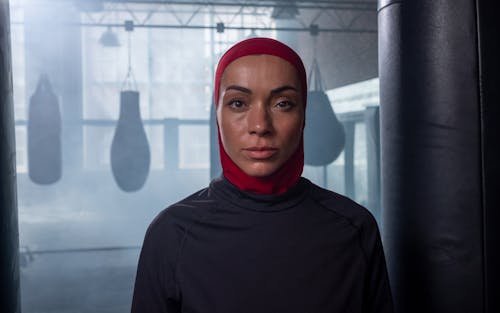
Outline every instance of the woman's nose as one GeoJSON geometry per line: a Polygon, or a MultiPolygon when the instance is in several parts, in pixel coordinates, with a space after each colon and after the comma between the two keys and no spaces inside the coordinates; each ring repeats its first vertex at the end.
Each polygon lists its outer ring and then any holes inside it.
{"type": "Polygon", "coordinates": [[[265,105],[257,104],[251,106],[249,110],[247,115],[248,131],[251,134],[255,134],[261,136],[267,135],[271,133],[273,129],[272,118],[270,113],[265,105]]]}

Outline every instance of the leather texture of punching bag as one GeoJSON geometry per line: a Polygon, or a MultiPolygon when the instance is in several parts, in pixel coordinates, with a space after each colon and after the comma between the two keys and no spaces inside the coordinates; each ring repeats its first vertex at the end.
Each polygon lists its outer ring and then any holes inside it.
{"type": "Polygon", "coordinates": [[[45,185],[57,182],[62,177],[62,157],[61,134],[61,116],[58,99],[54,93],[51,84],[47,75],[42,74],[38,82],[35,93],[30,98],[27,133],[28,151],[28,171],[30,179],[35,183],[45,185]]]}
{"type": "Polygon", "coordinates": [[[379,53],[382,187],[383,239],[396,313],[424,312],[429,313],[468,313],[472,312],[489,313],[499,312],[499,238],[499,163],[500,157],[498,139],[500,133],[499,80],[498,17],[493,16],[499,12],[487,1],[379,0],[379,53]],[[493,51],[483,51],[487,46],[493,51]]]}
{"type": "Polygon", "coordinates": [[[480,74],[478,82],[480,96],[482,144],[481,150],[482,176],[483,221],[484,251],[484,277],[485,313],[500,312],[500,255],[500,229],[499,225],[500,219],[500,146],[499,142],[500,126],[500,81],[499,77],[500,69],[500,40],[498,40],[498,31],[500,27],[500,20],[498,16],[498,1],[476,1],[477,17],[480,74]]]}
{"type": "Polygon", "coordinates": [[[146,180],[149,173],[150,161],[150,152],[149,145],[141,118],[139,102],[139,92],[135,91],[122,91],[120,94],[120,113],[111,147],[111,168],[116,182],[123,191],[129,192],[136,191],[142,188],[146,180]]]}
{"type": "Polygon", "coordinates": [[[0,1],[0,8],[0,291],[0,313],[21,313],[20,296],[19,249],[19,240],[16,183],[16,149],[14,136],[15,132],[13,100],[12,81],[12,68],[11,63],[9,1],[0,1]]]}
{"type": "Polygon", "coordinates": [[[306,125],[304,131],[304,161],[306,165],[325,166],[333,162],[339,156],[343,149],[345,144],[345,132],[343,126],[339,121],[334,112],[328,97],[322,89],[319,72],[319,68],[315,59],[314,60],[310,78],[315,75],[316,79],[315,90],[309,91],[307,96],[306,119],[306,125]]]}

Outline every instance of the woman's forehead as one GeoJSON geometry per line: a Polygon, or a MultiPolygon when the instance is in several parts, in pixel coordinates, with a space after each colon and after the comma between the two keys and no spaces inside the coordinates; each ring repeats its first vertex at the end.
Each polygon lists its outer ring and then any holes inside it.
{"type": "MultiPolygon", "coordinates": [[[[261,56],[265,58],[276,58],[282,62],[291,66],[292,70],[295,74],[290,75],[290,77],[295,77],[298,84],[298,89],[301,93],[302,101],[305,105],[307,101],[307,79],[305,69],[302,61],[297,53],[289,47],[282,43],[273,39],[267,38],[251,38],[236,44],[226,51],[219,61],[215,72],[214,89],[214,100],[216,107],[220,100],[221,89],[230,85],[224,84],[223,79],[224,75],[230,67],[240,64],[242,60],[254,58],[261,56]]],[[[264,81],[268,82],[268,78],[263,78],[264,81]]],[[[239,66],[237,72],[241,70],[239,66]]]]}
{"type": "Polygon", "coordinates": [[[240,57],[229,64],[224,71],[221,78],[221,86],[224,85],[236,83],[239,81],[263,80],[267,82],[273,81],[277,83],[284,82],[295,85],[299,87],[300,83],[300,79],[297,71],[295,67],[287,61],[277,56],[262,54],[257,55],[251,55],[240,57]]]}

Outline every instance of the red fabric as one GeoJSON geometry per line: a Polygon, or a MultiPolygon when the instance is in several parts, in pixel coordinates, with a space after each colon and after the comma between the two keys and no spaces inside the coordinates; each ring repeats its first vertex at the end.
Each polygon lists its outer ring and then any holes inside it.
{"type": "MultiPolygon", "coordinates": [[[[303,135],[301,141],[297,150],[283,166],[278,171],[271,175],[266,177],[252,177],[243,172],[231,159],[224,149],[221,139],[219,129],[219,149],[223,172],[223,175],[233,184],[242,190],[260,194],[278,194],[283,193],[296,184],[302,173],[304,162],[303,135]]],[[[250,55],[263,54],[277,56],[291,63],[297,70],[301,85],[304,107],[307,102],[307,81],[305,68],[299,56],[291,48],[276,40],[267,38],[252,38],[239,42],[232,47],[223,55],[218,64],[215,76],[215,87],[214,91],[215,105],[217,106],[219,98],[220,81],[225,68],[233,61],[241,57],[250,55]]]]}

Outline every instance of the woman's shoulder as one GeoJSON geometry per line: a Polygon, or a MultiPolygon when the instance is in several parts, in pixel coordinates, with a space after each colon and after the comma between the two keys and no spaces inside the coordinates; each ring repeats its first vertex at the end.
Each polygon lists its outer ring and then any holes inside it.
{"type": "Polygon", "coordinates": [[[148,229],[148,233],[155,233],[161,236],[165,232],[173,229],[184,232],[191,224],[203,218],[214,205],[214,199],[209,195],[208,188],[204,188],[165,208],[159,212],[150,224],[148,229]]]}
{"type": "Polygon", "coordinates": [[[349,225],[360,241],[360,245],[366,258],[376,249],[380,246],[380,237],[379,228],[376,220],[370,211],[366,208],[347,197],[330,190],[325,189],[311,183],[311,196],[316,203],[326,211],[344,220],[349,225]]]}
{"type": "Polygon", "coordinates": [[[368,209],[349,198],[336,192],[321,187],[311,182],[311,192],[310,194],[313,200],[329,212],[336,214],[340,217],[346,219],[351,224],[356,227],[377,227],[375,218],[368,209]]]}

